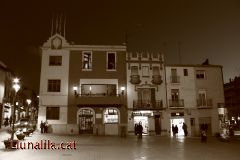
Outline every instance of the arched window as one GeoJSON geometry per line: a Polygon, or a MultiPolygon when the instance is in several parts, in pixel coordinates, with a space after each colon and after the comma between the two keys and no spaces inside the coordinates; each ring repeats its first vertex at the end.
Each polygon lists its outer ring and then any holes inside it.
{"type": "Polygon", "coordinates": [[[104,123],[118,123],[119,121],[119,113],[117,109],[111,108],[107,108],[104,113],[104,123]]]}

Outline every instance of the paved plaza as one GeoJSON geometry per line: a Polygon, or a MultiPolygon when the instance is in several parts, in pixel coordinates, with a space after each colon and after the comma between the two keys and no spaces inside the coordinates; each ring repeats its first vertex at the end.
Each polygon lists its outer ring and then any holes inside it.
{"type": "MultiPolygon", "coordinates": [[[[201,143],[199,137],[189,137],[185,138],[183,137],[173,138],[165,136],[145,136],[140,140],[133,136],[129,136],[125,138],[110,136],[94,136],[68,135],[68,136],[48,134],[41,134],[36,132],[28,138],[27,136],[23,142],[31,142],[35,143],[46,140],[54,142],[58,145],[63,141],[65,146],[67,142],[76,141],[76,149],[69,150],[65,149],[54,150],[50,149],[46,150],[42,149],[38,150],[34,149],[19,149],[17,150],[5,149],[3,142],[0,143],[0,160],[240,160],[240,141],[235,139],[228,142],[221,142],[214,137],[209,137],[207,143],[201,143]]],[[[1,141],[10,136],[6,131],[0,130],[0,137],[1,141]]]]}

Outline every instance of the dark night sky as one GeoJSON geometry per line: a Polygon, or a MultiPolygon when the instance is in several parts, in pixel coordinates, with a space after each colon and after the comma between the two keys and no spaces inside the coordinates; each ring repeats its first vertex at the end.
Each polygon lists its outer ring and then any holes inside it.
{"type": "Polygon", "coordinates": [[[223,65],[223,68],[225,81],[239,74],[240,70],[240,11],[240,2],[237,0],[169,0],[143,1],[123,0],[119,1],[109,0],[84,1],[80,0],[76,1],[55,1],[51,0],[47,1],[15,1],[2,0],[0,7],[0,59],[18,74],[24,84],[38,91],[40,75],[40,46],[49,38],[51,30],[51,17],[53,13],[59,13],[63,12],[67,15],[66,34],[66,39],[70,42],[75,42],[75,44],[122,44],[124,41],[124,32],[127,31],[128,43],[128,51],[164,51],[164,44],[166,44],[165,55],[167,63],[179,63],[177,41],[181,43],[180,51],[181,55],[181,63],[186,64],[201,64],[207,57],[211,64],[216,64],[223,65]]]}

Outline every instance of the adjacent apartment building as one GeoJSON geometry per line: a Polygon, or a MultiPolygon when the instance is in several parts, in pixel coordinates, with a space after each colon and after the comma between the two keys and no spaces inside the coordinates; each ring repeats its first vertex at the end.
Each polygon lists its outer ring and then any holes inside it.
{"type": "Polygon", "coordinates": [[[231,124],[238,125],[239,127],[240,123],[240,77],[235,77],[234,79],[230,79],[229,82],[228,82],[224,84],[225,102],[228,114],[228,117],[231,123],[231,124]]]}
{"type": "Polygon", "coordinates": [[[63,36],[59,34],[55,34],[46,42],[42,45],[42,58],[38,123],[43,122],[47,120],[50,127],[49,131],[55,133],[109,135],[134,134],[135,124],[142,123],[144,135],[172,135],[171,126],[176,124],[179,129],[179,135],[183,135],[182,126],[183,122],[187,123],[189,135],[199,135],[201,125],[205,123],[208,127],[208,133],[212,135],[219,131],[219,123],[218,104],[224,103],[224,96],[222,72],[222,67],[217,65],[164,65],[164,56],[160,53],[151,53],[143,52],[127,53],[127,49],[125,45],[77,45],[69,44],[63,36]]]}
{"type": "Polygon", "coordinates": [[[214,65],[166,65],[166,75],[167,97],[168,106],[169,124],[173,124],[178,126],[179,130],[179,135],[183,135],[182,125],[184,121],[187,125],[189,134],[193,136],[199,135],[201,125],[203,124],[207,125],[209,135],[213,135],[219,131],[220,123],[219,118],[218,107],[222,104],[224,104],[224,92],[223,85],[222,66],[214,65]]]}

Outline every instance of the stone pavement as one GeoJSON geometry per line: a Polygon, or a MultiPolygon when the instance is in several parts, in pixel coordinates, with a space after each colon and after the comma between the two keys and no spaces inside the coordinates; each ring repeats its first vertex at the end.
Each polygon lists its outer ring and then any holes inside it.
{"type": "MultiPolygon", "coordinates": [[[[71,141],[76,141],[76,150],[50,150],[52,149],[46,150],[27,149],[23,150],[21,149],[15,150],[5,149],[3,143],[0,143],[0,160],[240,160],[240,141],[220,142],[214,137],[209,137],[207,143],[201,143],[199,137],[189,137],[185,138],[183,137],[175,138],[159,136],[143,136],[143,139],[139,140],[134,136],[128,136],[127,138],[123,138],[111,136],[104,136],[70,135],[66,136],[62,135],[46,134],[41,134],[38,131],[29,137],[26,137],[23,142],[32,142],[34,143],[46,140],[50,140],[58,145],[63,141],[66,144],[71,141]]],[[[0,140],[3,141],[4,139],[0,136],[0,140]]],[[[0,133],[1,136],[5,133],[0,133]]]]}

